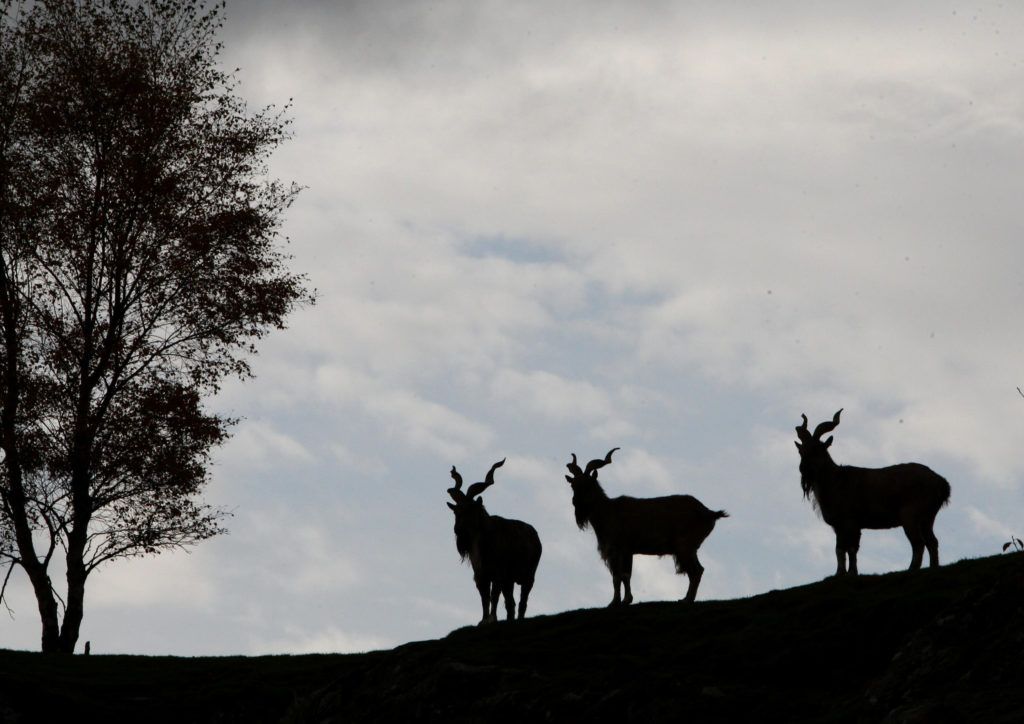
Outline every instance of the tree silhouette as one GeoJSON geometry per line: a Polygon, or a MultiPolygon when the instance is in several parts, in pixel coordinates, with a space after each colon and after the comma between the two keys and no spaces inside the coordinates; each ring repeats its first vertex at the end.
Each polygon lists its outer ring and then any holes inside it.
{"type": "Polygon", "coordinates": [[[288,120],[272,107],[251,113],[237,93],[237,80],[217,67],[222,5],[209,9],[191,0],[48,0],[27,4],[0,0],[0,449],[0,557],[9,563],[4,588],[15,566],[25,570],[39,605],[44,652],[73,652],[80,632],[87,576],[107,561],[191,545],[222,532],[223,512],[200,502],[212,449],[225,440],[232,420],[205,411],[202,402],[226,377],[251,375],[246,359],[265,332],[280,327],[294,306],[312,300],[303,278],[288,271],[278,225],[298,188],[266,178],[266,159],[288,136],[288,120]],[[56,555],[64,557],[66,582],[62,597],[48,573],[56,555]]]}

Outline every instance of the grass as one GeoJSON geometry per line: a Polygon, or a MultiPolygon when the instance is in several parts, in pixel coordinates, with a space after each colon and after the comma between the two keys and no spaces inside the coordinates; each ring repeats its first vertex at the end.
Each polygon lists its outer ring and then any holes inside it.
{"type": "Polygon", "coordinates": [[[1024,706],[1024,694],[1014,684],[1024,644],[1024,555],[1011,554],[956,563],[936,570],[836,579],[736,600],[699,602],[689,606],[673,602],[643,603],[624,609],[590,609],[454,631],[443,639],[407,644],[392,650],[355,655],[196,658],[115,656],[63,657],[0,650],[0,712],[13,722],[46,720],[179,722],[518,721],[596,721],[614,717],[623,721],[729,721],[756,718],[760,721],[911,721],[922,706],[928,721],[947,719],[1013,721],[1024,706]],[[971,672],[988,671],[983,679],[970,680],[971,672]]]}

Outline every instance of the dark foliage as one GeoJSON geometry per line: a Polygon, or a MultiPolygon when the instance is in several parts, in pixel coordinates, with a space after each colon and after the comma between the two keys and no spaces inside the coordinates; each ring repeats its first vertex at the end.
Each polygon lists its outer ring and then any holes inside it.
{"type": "Polygon", "coordinates": [[[110,560],[194,544],[222,531],[223,513],[200,502],[212,449],[225,440],[232,420],[205,411],[201,402],[228,376],[247,376],[256,341],[272,328],[281,328],[290,309],[310,298],[302,278],[288,272],[277,229],[298,188],[266,179],[266,159],[288,137],[288,121],[273,108],[251,113],[238,94],[236,81],[217,67],[220,6],[208,10],[194,0],[44,0],[35,4],[4,3],[0,30],[0,321],[4,327],[0,352],[0,556],[27,572],[40,607],[44,651],[73,651],[82,618],[85,580],[96,567],[110,560]],[[61,597],[47,572],[56,553],[63,553],[68,584],[61,597]]]}

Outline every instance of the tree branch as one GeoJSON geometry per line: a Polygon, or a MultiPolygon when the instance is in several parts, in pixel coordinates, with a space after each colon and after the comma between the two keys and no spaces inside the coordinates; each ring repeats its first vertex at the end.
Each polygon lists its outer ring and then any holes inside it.
{"type": "Polygon", "coordinates": [[[0,600],[4,605],[10,618],[14,619],[14,612],[10,607],[6,599],[6,589],[7,587],[14,568],[19,563],[14,559],[12,559],[0,588],[0,600]]]}

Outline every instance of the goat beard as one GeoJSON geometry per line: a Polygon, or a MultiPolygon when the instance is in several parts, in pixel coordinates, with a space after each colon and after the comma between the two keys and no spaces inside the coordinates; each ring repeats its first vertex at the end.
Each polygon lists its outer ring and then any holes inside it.
{"type": "Polygon", "coordinates": [[[470,554],[472,543],[466,535],[456,535],[456,545],[457,551],[460,555],[460,560],[464,561],[466,557],[470,554]]]}
{"type": "Polygon", "coordinates": [[[818,498],[814,491],[814,485],[802,476],[801,479],[801,487],[805,496],[812,504],[814,510],[820,518],[822,514],[818,498]]]}
{"type": "Polygon", "coordinates": [[[586,530],[590,523],[588,514],[579,507],[575,507],[574,511],[577,524],[580,530],[586,530]]]}

